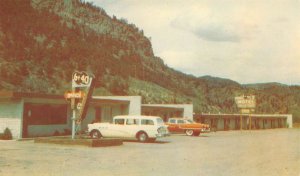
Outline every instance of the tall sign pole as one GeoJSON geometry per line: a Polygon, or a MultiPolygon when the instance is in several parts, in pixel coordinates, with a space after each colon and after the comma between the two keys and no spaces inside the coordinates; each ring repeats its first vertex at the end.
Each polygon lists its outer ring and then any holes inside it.
{"type": "Polygon", "coordinates": [[[235,97],[235,102],[237,105],[241,113],[240,118],[240,130],[242,130],[243,121],[242,114],[249,114],[249,130],[253,129],[252,128],[252,121],[251,112],[255,110],[256,104],[256,100],[254,95],[250,95],[248,96],[242,95],[244,96],[235,97]]]}
{"type": "Polygon", "coordinates": [[[64,94],[66,99],[71,99],[72,119],[72,139],[75,139],[76,131],[76,125],[80,128],[81,122],[85,117],[88,106],[88,103],[92,94],[94,86],[94,76],[90,75],[85,72],[83,72],[75,71],[72,76],[72,91],[68,91],[64,94]]]}

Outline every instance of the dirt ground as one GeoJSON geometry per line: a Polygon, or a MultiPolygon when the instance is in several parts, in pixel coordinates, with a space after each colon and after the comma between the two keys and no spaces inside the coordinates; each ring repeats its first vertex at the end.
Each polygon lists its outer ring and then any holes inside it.
{"type": "Polygon", "coordinates": [[[178,176],[186,175],[189,176],[254,176],[265,175],[276,176],[300,176],[300,129],[271,129],[273,130],[249,131],[232,131],[201,134],[200,137],[190,137],[182,135],[173,135],[169,137],[161,139],[154,143],[124,142],[123,146],[92,148],[81,146],[66,146],[54,144],[36,144],[31,141],[0,141],[0,175],[7,176],[13,175],[48,176],[79,176],[86,175],[117,176],[121,175],[130,176],[178,176]]]}

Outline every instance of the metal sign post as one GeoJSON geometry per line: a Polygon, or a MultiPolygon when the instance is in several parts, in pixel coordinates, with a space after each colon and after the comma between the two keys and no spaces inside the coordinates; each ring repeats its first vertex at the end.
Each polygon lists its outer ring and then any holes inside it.
{"type": "MultiPolygon", "coordinates": [[[[241,114],[245,114],[249,114],[249,130],[253,129],[252,128],[252,121],[251,112],[254,111],[254,110],[256,106],[256,100],[254,95],[247,96],[243,95],[244,96],[235,97],[235,102],[240,110],[241,114]]],[[[240,129],[241,131],[243,129],[242,125],[243,125],[242,119],[243,121],[242,115],[240,117],[240,129]]]]}
{"type": "Polygon", "coordinates": [[[76,111],[74,108],[72,111],[72,139],[75,139],[75,130],[76,126],[75,122],[76,118],[76,111]]]}
{"type": "Polygon", "coordinates": [[[72,119],[72,139],[75,139],[76,131],[76,122],[79,127],[81,124],[81,122],[85,115],[87,108],[88,101],[90,97],[92,94],[92,90],[91,86],[94,81],[93,80],[93,76],[90,75],[85,72],[81,72],[75,71],[72,76],[72,91],[68,91],[64,94],[66,99],[71,99],[72,119]],[[77,99],[82,100],[80,101],[76,101],[77,99]],[[83,91],[77,91],[78,89],[83,91]]]}

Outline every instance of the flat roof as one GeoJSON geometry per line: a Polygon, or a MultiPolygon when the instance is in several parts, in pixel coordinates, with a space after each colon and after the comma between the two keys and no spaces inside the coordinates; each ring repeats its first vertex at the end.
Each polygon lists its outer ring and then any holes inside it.
{"type": "MultiPolygon", "coordinates": [[[[33,98],[52,99],[65,99],[64,96],[65,95],[53,94],[40,93],[30,92],[24,92],[6,91],[0,91],[0,99],[14,99],[29,98],[33,98]]],[[[91,102],[89,103],[96,103],[115,104],[128,104],[131,102],[128,100],[121,100],[113,98],[109,98],[101,97],[102,98],[92,96],[91,102]]]]}
{"type": "Polygon", "coordinates": [[[52,94],[41,93],[27,92],[23,92],[7,91],[0,91],[0,99],[4,99],[17,98],[41,98],[58,99],[64,99],[64,95],[52,94]]]}
{"type": "MultiPolygon", "coordinates": [[[[245,117],[246,115],[247,117],[250,116],[250,114],[197,114],[194,116],[202,117],[200,116],[205,117],[215,117],[217,118],[223,116],[221,117],[227,118],[225,117],[229,118],[234,116],[238,117],[243,116],[245,117]]],[[[251,117],[258,118],[256,117],[263,118],[288,118],[286,117],[292,115],[290,114],[252,114],[251,113],[251,117]]]]}
{"type": "Polygon", "coordinates": [[[131,102],[128,100],[120,100],[112,99],[106,98],[108,99],[104,98],[95,98],[93,96],[90,103],[96,103],[111,104],[128,104],[131,102]]]}
{"type": "Polygon", "coordinates": [[[142,104],[141,107],[142,105],[142,109],[159,109],[166,110],[164,109],[175,110],[184,110],[184,107],[188,104],[142,104]]]}

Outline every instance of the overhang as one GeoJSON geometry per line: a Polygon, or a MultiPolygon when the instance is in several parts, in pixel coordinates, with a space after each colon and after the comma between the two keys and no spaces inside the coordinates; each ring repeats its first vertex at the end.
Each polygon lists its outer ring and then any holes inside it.
{"type": "Polygon", "coordinates": [[[156,104],[142,104],[142,109],[145,110],[150,110],[154,109],[159,110],[182,110],[183,112],[184,108],[179,105],[172,105],[156,104]]]}

